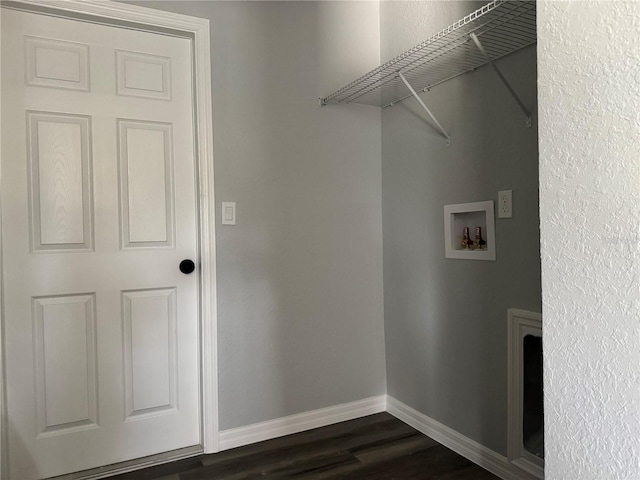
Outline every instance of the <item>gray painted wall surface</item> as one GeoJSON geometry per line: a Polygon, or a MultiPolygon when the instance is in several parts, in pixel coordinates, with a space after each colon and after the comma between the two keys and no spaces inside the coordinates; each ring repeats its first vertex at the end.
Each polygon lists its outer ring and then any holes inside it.
{"type": "MultiPolygon", "coordinates": [[[[385,334],[389,394],[500,453],[506,453],[506,308],[513,307],[540,311],[540,294],[536,128],[526,129],[520,110],[486,67],[438,87],[423,96],[453,137],[448,149],[412,99],[382,112],[374,108],[354,105],[319,108],[315,101],[377,65],[405,50],[479,6],[477,2],[426,2],[374,2],[143,2],[139,4],[211,19],[216,200],[238,202],[238,227],[217,227],[221,429],[226,429],[385,393],[385,334]],[[495,199],[500,189],[514,190],[514,219],[497,221],[497,262],[479,262],[443,259],[443,204],[495,199]],[[386,325],[383,333],[382,216],[384,220],[384,293],[386,325]]],[[[499,63],[527,104],[535,105],[536,56],[534,46],[499,63]]]]}
{"type": "Polygon", "coordinates": [[[238,226],[217,226],[220,426],[223,430],[385,393],[382,272],[380,110],[366,107],[319,107],[316,100],[379,64],[379,10],[376,2],[142,2],[137,4],[210,19],[211,25],[216,209],[222,201],[236,201],[238,226]]]}
{"type": "MultiPolygon", "coordinates": [[[[449,149],[413,98],[382,112],[382,131],[385,324],[388,394],[501,454],[506,454],[507,400],[507,309],[511,307],[535,311],[541,311],[539,242],[537,120],[534,113],[534,128],[525,128],[524,115],[488,66],[434,88],[421,96],[453,138],[449,149]],[[496,219],[497,255],[496,262],[444,259],[443,205],[497,199],[497,191],[513,189],[513,219],[496,219]]],[[[381,2],[381,61],[389,59],[434,34],[481,5],[477,2],[381,2]]],[[[536,51],[534,45],[497,63],[527,106],[536,106],[536,51]]]]}

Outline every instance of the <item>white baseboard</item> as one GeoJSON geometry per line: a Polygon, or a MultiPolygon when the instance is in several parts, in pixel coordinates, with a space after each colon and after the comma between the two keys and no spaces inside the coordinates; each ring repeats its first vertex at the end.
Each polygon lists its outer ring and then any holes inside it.
{"type": "Polygon", "coordinates": [[[223,431],[219,435],[219,443],[221,451],[329,425],[385,411],[448,448],[489,471],[504,480],[538,480],[509,462],[507,458],[427,416],[388,395],[381,395],[361,400],[333,406],[223,431]]]}
{"type": "Polygon", "coordinates": [[[465,436],[408,406],[392,397],[387,396],[387,412],[443,445],[494,474],[504,480],[534,480],[536,479],[508,462],[507,458],[465,436]]]}
{"type": "Polygon", "coordinates": [[[380,395],[361,400],[333,406],[289,416],[232,429],[224,430],[219,433],[219,447],[221,451],[304,431],[358,418],[377,413],[384,412],[386,408],[386,395],[380,395]]]}

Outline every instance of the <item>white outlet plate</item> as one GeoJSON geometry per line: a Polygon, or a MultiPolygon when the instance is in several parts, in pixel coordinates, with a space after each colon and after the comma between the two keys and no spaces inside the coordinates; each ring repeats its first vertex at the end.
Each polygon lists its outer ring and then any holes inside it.
{"type": "Polygon", "coordinates": [[[498,191],[498,218],[512,218],[513,214],[512,205],[512,190],[507,190],[503,191],[498,191]]]}

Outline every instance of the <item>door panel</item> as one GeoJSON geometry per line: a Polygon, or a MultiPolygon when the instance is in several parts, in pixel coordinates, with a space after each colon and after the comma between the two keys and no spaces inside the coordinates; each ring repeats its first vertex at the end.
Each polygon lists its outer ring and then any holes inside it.
{"type": "Polygon", "coordinates": [[[117,63],[117,95],[134,96],[144,98],[153,98],[171,100],[171,58],[134,52],[122,51],[116,51],[117,63]]]}
{"type": "Polygon", "coordinates": [[[174,208],[173,190],[172,125],[118,119],[120,169],[120,180],[123,248],[132,247],[173,246],[174,232],[173,212],[174,208]]]}
{"type": "Polygon", "coordinates": [[[86,116],[75,116],[51,113],[28,112],[28,132],[30,208],[32,247],[34,251],[67,250],[89,250],[93,248],[91,168],[90,147],[90,118],[86,116]]]}
{"type": "Polygon", "coordinates": [[[2,8],[2,197],[4,314],[10,479],[40,479],[195,445],[200,442],[197,273],[183,276],[177,267],[183,258],[197,259],[194,146],[190,40],[2,8]]]}
{"type": "Polygon", "coordinates": [[[64,433],[73,430],[97,427],[97,373],[95,311],[95,294],[45,297],[33,298],[34,339],[36,362],[36,394],[38,426],[38,437],[64,433]]]}
{"type": "Polygon", "coordinates": [[[127,419],[173,410],[177,408],[176,372],[177,346],[174,332],[176,323],[175,289],[155,289],[153,290],[123,292],[125,360],[127,419]]]}
{"type": "Polygon", "coordinates": [[[43,38],[25,36],[26,54],[26,76],[28,85],[53,87],[87,91],[89,87],[89,64],[88,60],[89,50],[88,45],[43,38]]]}

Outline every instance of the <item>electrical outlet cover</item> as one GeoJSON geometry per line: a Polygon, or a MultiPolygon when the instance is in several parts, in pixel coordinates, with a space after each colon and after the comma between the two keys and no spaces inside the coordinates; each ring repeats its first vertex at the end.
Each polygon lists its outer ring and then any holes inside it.
{"type": "Polygon", "coordinates": [[[508,190],[504,191],[498,191],[498,218],[512,218],[513,214],[512,207],[512,190],[508,190]]]}

